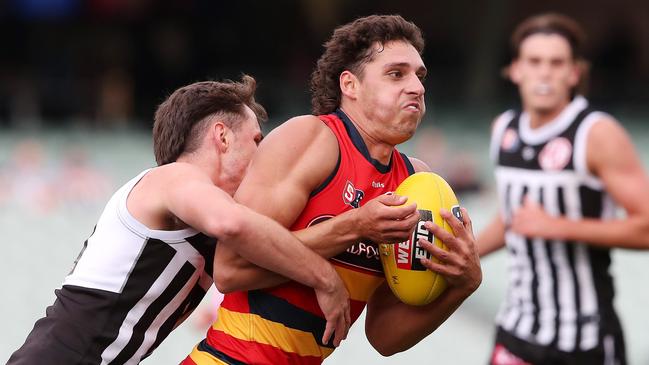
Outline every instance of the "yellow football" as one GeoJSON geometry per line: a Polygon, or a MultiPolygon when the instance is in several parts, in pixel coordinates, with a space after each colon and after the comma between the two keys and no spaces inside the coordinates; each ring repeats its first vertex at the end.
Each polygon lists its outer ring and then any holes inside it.
{"type": "Polygon", "coordinates": [[[424,305],[430,303],[442,293],[446,287],[445,279],[440,275],[425,268],[420,262],[420,258],[426,258],[431,259],[431,254],[417,244],[418,238],[424,238],[445,250],[445,245],[424,227],[424,222],[431,221],[452,234],[452,230],[449,224],[440,216],[439,211],[442,208],[452,212],[455,217],[462,220],[457,198],[447,182],[436,174],[428,172],[418,172],[405,179],[398,187],[394,193],[408,197],[406,204],[415,202],[420,215],[420,219],[410,239],[404,242],[393,244],[379,244],[380,256],[386,280],[395,296],[405,303],[412,305],[424,305]]]}

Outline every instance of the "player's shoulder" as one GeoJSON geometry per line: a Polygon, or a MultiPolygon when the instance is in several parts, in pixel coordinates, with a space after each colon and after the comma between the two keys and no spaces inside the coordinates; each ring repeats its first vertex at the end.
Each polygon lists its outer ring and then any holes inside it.
{"type": "Polygon", "coordinates": [[[319,117],[312,115],[299,115],[301,116],[296,116],[289,119],[280,125],[276,130],[287,131],[306,132],[310,131],[315,132],[328,129],[324,123],[319,117]]]}
{"type": "Polygon", "coordinates": [[[494,118],[493,118],[491,126],[492,127],[492,131],[498,130],[503,128],[513,120],[517,113],[517,111],[513,109],[509,109],[499,114],[494,118]]]}
{"type": "Polygon", "coordinates": [[[301,115],[289,119],[271,131],[261,144],[262,148],[265,145],[276,145],[301,149],[306,149],[314,143],[316,143],[323,147],[327,145],[333,146],[337,146],[336,138],[332,131],[326,125],[321,119],[313,115],[301,115]]]}
{"type": "Polygon", "coordinates": [[[583,121],[591,120],[594,125],[600,125],[602,126],[597,128],[623,128],[618,120],[610,114],[602,111],[595,110],[590,113],[583,121]]]}
{"type": "Polygon", "coordinates": [[[417,158],[409,156],[406,156],[412,165],[414,169],[414,172],[432,172],[431,168],[423,161],[417,158]]]}
{"type": "Polygon", "coordinates": [[[621,140],[626,140],[628,134],[622,124],[614,117],[608,113],[596,111],[591,114],[584,122],[588,121],[591,126],[589,129],[588,137],[589,141],[598,145],[607,141],[623,139],[621,140]]]}
{"type": "Polygon", "coordinates": [[[296,178],[302,180],[308,180],[307,184],[309,188],[314,188],[320,183],[335,169],[339,154],[339,147],[336,136],[332,132],[318,117],[309,115],[291,118],[274,129],[263,139],[253,160],[249,174],[255,174],[259,172],[270,173],[275,176],[280,175],[286,175],[288,179],[296,178]]]}

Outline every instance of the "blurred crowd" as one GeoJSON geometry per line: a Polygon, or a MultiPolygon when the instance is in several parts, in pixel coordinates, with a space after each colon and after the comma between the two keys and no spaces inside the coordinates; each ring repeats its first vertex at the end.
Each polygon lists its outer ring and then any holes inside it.
{"type": "Polygon", "coordinates": [[[18,209],[29,214],[51,214],[56,212],[60,209],[75,209],[96,208],[99,204],[103,204],[113,189],[113,185],[107,176],[94,167],[85,148],[78,146],[68,146],[61,157],[56,158],[47,150],[42,141],[36,138],[29,138],[17,142],[14,147],[8,154],[6,160],[0,160],[0,207],[18,209]]]}
{"type": "Polygon", "coordinates": [[[0,126],[16,128],[71,127],[106,129],[133,127],[150,128],[154,106],[176,87],[198,80],[236,78],[244,71],[255,76],[260,80],[259,98],[268,108],[272,120],[281,115],[309,113],[308,79],[323,42],[337,25],[359,16],[374,13],[399,13],[423,27],[427,42],[424,56],[430,76],[426,86],[429,104],[462,108],[488,105],[498,109],[515,99],[515,90],[497,75],[508,58],[507,35],[513,25],[529,13],[550,9],[575,16],[589,32],[587,54],[594,61],[590,100],[628,107],[647,106],[649,98],[649,2],[628,0],[614,2],[577,0],[569,2],[550,0],[542,3],[507,0],[496,2],[471,2],[471,11],[456,3],[431,2],[423,10],[421,2],[314,0],[281,0],[270,2],[246,0],[233,2],[206,0],[8,0],[0,3],[0,37],[3,47],[0,57],[0,126]]]}

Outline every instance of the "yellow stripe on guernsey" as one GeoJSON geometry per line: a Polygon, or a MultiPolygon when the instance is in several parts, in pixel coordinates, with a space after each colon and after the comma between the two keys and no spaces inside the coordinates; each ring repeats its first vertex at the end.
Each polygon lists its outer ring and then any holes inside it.
{"type": "Polygon", "coordinates": [[[193,362],[199,365],[228,365],[224,362],[210,354],[206,352],[198,350],[198,346],[195,346],[193,350],[189,356],[193,362]]]}
{"type": "Polygon", "coordinates": [[[319,346],[315,341],[311,333],[295,329],[289,328],[279,323],[267,320],[255,314],[243,313],[230,311],[220,306],[218,313],[219,320],[213,326],[214,330],[221,331],[240,340],[247,341],[251,341],[272,346],[280,349],[285,352],[297,354],[301,356],[313,356],[326,358],[334,349],[319,346]]]}
{"type": "Polygon", "coordinates": [[[334,263],[334,267],[346,286],[350,295],[350,299],[363,302],[367,302],[375,290],[384,280],[384,276],[376,276],[363,273],[337,265],[334,263]]]}

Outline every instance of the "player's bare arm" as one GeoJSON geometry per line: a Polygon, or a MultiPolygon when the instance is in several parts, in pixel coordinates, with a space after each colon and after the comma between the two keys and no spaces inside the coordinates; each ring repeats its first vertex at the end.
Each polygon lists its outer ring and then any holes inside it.
{"type": "MultiPolygon", "coordinates": [[[[482,257],[498,250],[505,246],[505,225],[501,215],[498,211],[493,217],[486,227],[482,229],[477,238],[477,243],[479,255],[482,257]]],[[[492,137],[499,118],[493,120],[491,125],[492,137]]]]}

